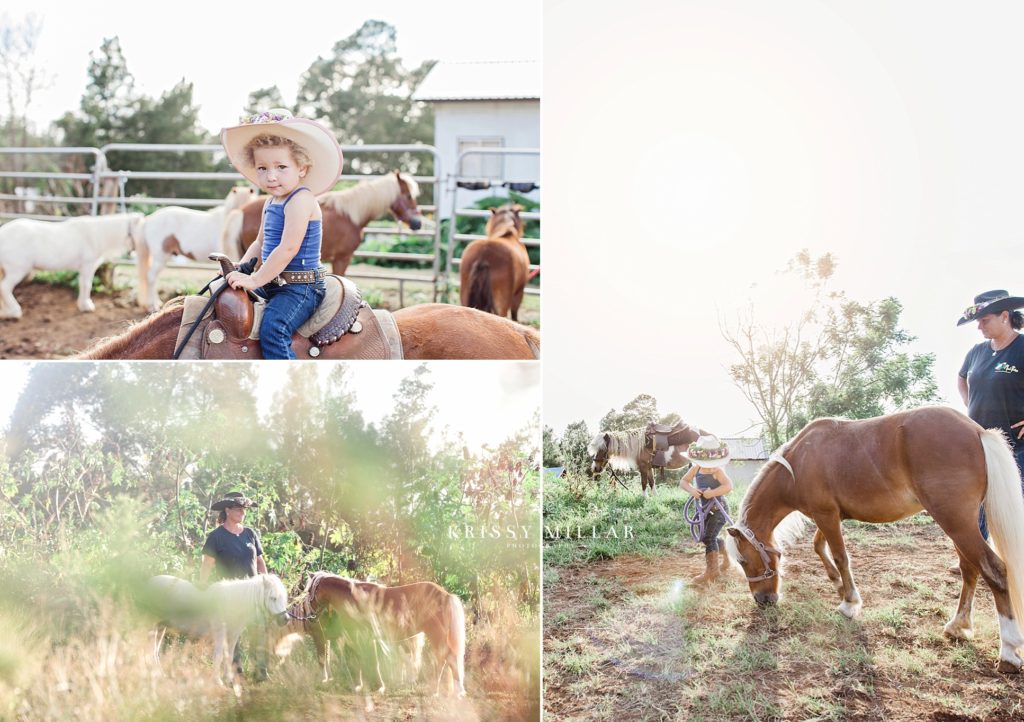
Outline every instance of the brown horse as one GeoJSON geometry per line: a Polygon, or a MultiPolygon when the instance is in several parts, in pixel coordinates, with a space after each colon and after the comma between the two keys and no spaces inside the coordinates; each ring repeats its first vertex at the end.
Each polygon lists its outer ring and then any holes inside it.
{"type": "MultiPolygon", "coordinates": [[[[472,359],[533,360],[540,357],[540,335],[536,330],[483,312],[447,304],[420,304],[395,311],[393,317],[399,331],[406,359],[434,360],[439,359],[472,359]]],[[[131,360],[172,359],[183,312],[183,305],[170,305],[132,326],[120,335],[101,341],[76,358],[102,360],[106,359],[131,360]]],[[[324,346],[321,358],[330,359],[335,345],[324,346]]]]}
{"type": "Polygon", "coordinates": [[[588,446],[588,452],[592,460],[591,469],[592,478],[596,479],[609,463],[613,470],[639,470],[643,494],[647,496],[649,487],[651,494],[656,490],[653,469],[657,468],[663,482],[665,469],[678,469],[690,463],[683,455],[688,445],[707,432],[682,422],[668,436],[669,448],[662,459],[656,458],[656,453],[650,442],[649,427],[641,427],[625,431],[609,431],[595,435],[588,446]]]}
{"type": "MultiPolygon", "coordinates": [[[[418,183],[407,175],[396,171],[385,175],[361,182],[351,188],[325,193],[317,198],[323,215],[321,258],[331,263],[333,273],[341,275],[345,272],[357,247],[361,243],[363,230],[371,221],[390,211],[398,221],[405,223],[413,230],[419,230],[423,223],[416,201],[419,191],[418,183]]],[[[254,241],[260,228],[264,206],[269,196],[256,199],[248,203],[227,221],[223,243],[224,248],[239,249],[239,258],[254,241]]]]}
{"type": "Polygon", "coordinates": [[[466,249],[461,258],[460,269],[460,299],[462,305],[503,316],[511,314],[512,320],[516,321],[529,271],[529,255],[521,239],[523,232],[523,222],[519,214],[524,208],[517,204],[507,204],[492,210],[486,226],[487,238],[474,240],[466,249]]]}
{"type": "Polygon", "coordinates": [[[843,518],[883,524],[926,510],[956,545],[963,582],[957,612],[943,630],[948,637],[968,639],[973,636],[972,605],[979,572],[990,586],[998,613],[1001,643],[999,672],[1020,672],[1021,658],[1018,653],[1024,642],[1017,620],[1024,611],[1024,505],[1019,472],[1005,439],[998,430],[986,430],[956,411],[942,407],[927,407],[864,420],[819,419],[810,423],[766,462],[748,489],[727,542],[730,554],[742,565],[756,603],[773,605],[779,598],[779,566],[783,548],[804,523],[797,511],[811,518],[817,526],[813,545],[842,600],[838,610],[851,619],[861,612],[862,602],[854,581],[841,529],[843,518]],[[982,538],[978,524],[978,511],[983,501],[998,554],[982,538]]]}
{"type": "Polygon", "coordinates": [[[465,696],[465,618],[461,600],[435,583],[421,582],[392,587],[352,579],[318,571],[311,578],[307,588],[307,605],[315,619],[305,625],[316,645],[326,680],[329,675],[329,644],[333,639],[354,645],[363,686],[367,684],[380,691],[384,689],[377,656],[377,645],[369,646],[358,641],[369,635],[391,648],[396,648],[411,640],[419,641],[418,635],[425,635],[434,657],[438,691],[446,669],[451,672],[457,697],[465,696]]]}

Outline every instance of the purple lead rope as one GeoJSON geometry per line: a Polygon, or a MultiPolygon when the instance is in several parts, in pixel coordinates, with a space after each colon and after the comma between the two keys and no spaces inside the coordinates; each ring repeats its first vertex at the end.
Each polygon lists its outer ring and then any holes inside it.
{"type": "Polygon", "coordinates": [[[700,499],[691,495],[684,508],[684,518],[690,524],[693,541],[699,541],[703,538],[707,516],[711,514],[717,508],[724,516],[727,525],[732,525],[732,520],[718,496],[707,500],[700,499]]]}

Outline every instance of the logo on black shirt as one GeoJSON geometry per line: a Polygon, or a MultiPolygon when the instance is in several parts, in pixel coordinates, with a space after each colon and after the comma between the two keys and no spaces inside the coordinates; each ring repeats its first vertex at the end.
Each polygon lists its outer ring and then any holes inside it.
{"type": "Polygon", "coordinates": [[[1009,364],[1005,362],[1001,362],[995,366],[994,371],[998,373],[1018,373],[1017,367],[1009,364]]]}

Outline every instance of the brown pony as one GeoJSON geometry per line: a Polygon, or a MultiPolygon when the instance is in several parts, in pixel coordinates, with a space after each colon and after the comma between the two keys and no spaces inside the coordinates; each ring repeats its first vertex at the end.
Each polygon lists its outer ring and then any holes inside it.
{"type": "Polygon", "coordinates": [[[591,474],[594,481],[609,463],[613,469],[639,470],[643,495],[648,496],[648,488],[652,494],[656,490],[653,469],[657,468],[663,482],[665,469],[678,469],[690,463],[683,455],[688,445],[707,431],[682,423],[667,436],[670,447],[665,453],[663,462],[659,463],[649,440],[649,427],[641,427],[625,431],[602,432],[595,435],[588,446],[588,452],[591,458],[591,474]]]}
{"type": "Polygon", "coordinates": [[[524,208],[517,204],[507,204],[492,210],[486,226],[487,238],[474,240],[466,249],[461,258],[460,267],[460,299],[462,305],[478,309],[504,317],[510,313],[513,321],[517,320],[518,309],[522,301],[529,270],[529,258],[527,250],[521,239],[523,232],[523,222],[519,214],[524,208]]]}
{"type": "MultiPolygon", "coordinates": [[[[451,594],[435,583],[420,582],[394,587],[351,579],[324,572],[317,572],[311,578],[307,588],[307,606],[315,618],[305,626],[316,644],[326,680],[329,675],[329,645],[332,640],[352,641],[368,633],[389,647],[395,647],[422,634],[430,644],[434,658],[438,693],[446,668],[452,673],[455,694],[459,697],[465,696],[465,620],[462,602],[457,595],[451,594]]],[[[362,686],[368,684],[381,691],[385,690],[377,658],[377,644],[371,649],[366,645],[357,643],[355,651],[359,658],[362,686]]]]}
{"type": "MultiPolygon", "coordinates": [[[[363,181],[348,189],[328,192],[318,197],[323,217],[322,227],[323,231],[321,259],[332,264],[332,272],[339,275],[345,272],[356,249],[363,239],[362,232],[369,223],[389,211],[397,220],[406,224],[414,231],[422,227],[422,219],[416,201],[419,191],[418,183],[408,175],[396,172],[363,181]]],[[[240,250],[239,257],[254,241],[260,228],[264,206],[269,196],[252,200],[227,220],[222,247],[240,250]]]]}
{"type": "Polygon", "coordinates": [[[943,630],[949,638],[972,638],[972,605],[979,572],[992,591],[998,615],[1001,641],[999,672],[1019,673],[1022,661],[1018,651],[1024,644],[1017,620],[1024,611],[1024,503],[1019,472],[1003,435],[997,430],[986,430],[960,413],[946,407],[927,407],[864,420],[817,419],[809,424],[770,458],[749,487],[727,541],[730,554],[741,563],[756,603],[773,605],[779,598],[779,569],[782,550],[804,524],[797,511],[811,518],[817,526],[813,546],[841,597],[840,612],[851,619],[860,613],[863,603],[855,584],[841,529],[843,518],[884,524],[926,510],[954,543],[959,556],[963,583],[957,611],[943,630]],[[998,554],[982,538],[978,524],[978,511],[983,501],[998,554]]]}
{"type": "MultiPolygon", "coordinates": [[[[534,329],[472,309],[446,304],[420,304],[395,311],[393,317],[401,337],[405,358],[426,360],[443,359],[538,359],[540,351],[540,334],[534,329]]],[[[81,354],[76,358],[98,360],[109,359],[130,360],[172,359],[183,310],[182,305],[170,305],[129,328],[121,335],[104,340],[81,354]]],[[[321,358],[330,359],[335,345],[324,346],[321,358]]]]}

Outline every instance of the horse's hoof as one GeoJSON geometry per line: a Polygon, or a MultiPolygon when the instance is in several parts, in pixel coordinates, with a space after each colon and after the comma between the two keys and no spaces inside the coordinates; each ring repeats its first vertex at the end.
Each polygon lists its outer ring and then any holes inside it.
{"type": "Polygon", "coordinates": [[[79,310],[83,312],[91,312],[95,311],[95,304],[90,301],[83,304],[79,304],[79,310]]]}
{"type": "Polygon", "coordinates": [[[862,609],[862,603],[858,602],[853,602],[843,601],[837,608],[839,612],[849,619],[854,619],[859,615],[862,609]]]}
{"type": "Polygon", "coordinates": [[[997,667],[997,672],[1004,674],[1020,674],[1021,669],[1019,664],[1015,664],[1007,660],[1001,659],[997,667]]]}
{"type": "Polygon", "coordinates": [[[974,630],[969,627],[964,627],[956,625],[951,621],[945,625],[943,631],[944,635],[952,639],[969,640],[974,639],[974,630]]]}

